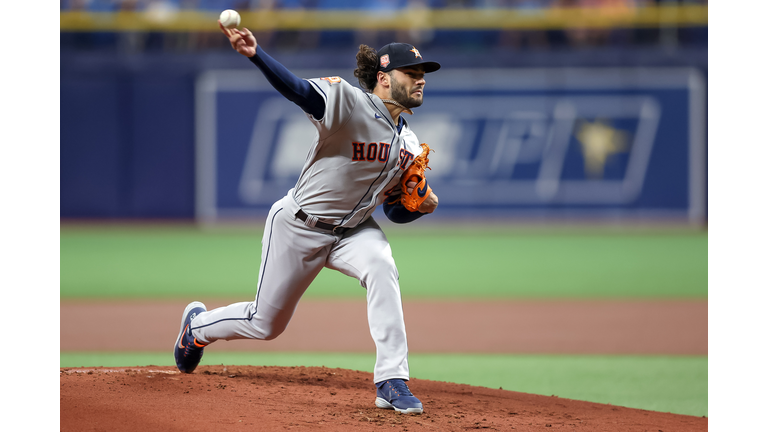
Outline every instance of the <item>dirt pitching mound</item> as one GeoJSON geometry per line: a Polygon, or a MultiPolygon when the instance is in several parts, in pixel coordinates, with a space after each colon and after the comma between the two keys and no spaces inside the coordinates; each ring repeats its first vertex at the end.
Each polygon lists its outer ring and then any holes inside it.
{"type": "Polygon", "coordinates": [[[172,367],[108,368],[60,368],[60,431],[222,431],[253,430],[360,431],[383,430],[423,431],[462,431],[474,429],[529,431],[561,429],[591,431],[707,431],[707,418],[664,413],[480,387],[417,379],[412,379],[408,385],[425,406],[422,415],[402,415],[390,410],[377,409],[374,405],[375,394],[371,373],[320,367],[222,366],[200,366],[193,374],[182,374],[172,367]]]}

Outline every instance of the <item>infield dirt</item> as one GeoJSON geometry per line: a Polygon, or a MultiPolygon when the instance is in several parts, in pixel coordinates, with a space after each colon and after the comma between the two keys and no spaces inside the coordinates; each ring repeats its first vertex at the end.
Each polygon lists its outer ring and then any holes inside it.
{"type": "MultiPolygon", "coordinates": [[[[319,367],[207,366],[203,363],[193,374],[180,374],[175,367],[160,366],[113,368],[60,368],[60,431],[185,431],[288,430],[359,431],[382,430],[423,431],[461,431],[473,429],[532,431],[561,429],[583,431],[707,431],[708,418],[641,410],[561,398],[412,378],[408,386],[424,402],[425,412],[420,415],[402,415],[375,407],[372,373],[319,367]]],[[[707,301],[682,302],[644,302],[528,302],[459,304],[405,303],[410,351],[443,352],[448,345],[452,352],[590,352],[594,353],[707,354],[707,301]],[[453,316],[461,310],[464,323],[460,334],[447,334],[453,316]]],[[[176,302],[61,303],[61,350],[168,350],[175,339],[183,304],[176,302]],[[126,323],[131,323],[132,337],[126,338],[126,323]]],[[[287,332],[273,342],[243,341],[224,342],[210,349],[310,350],[321,341],[333,351],[372,351],[374,347],[367,332],[364,304],[336,302],[302,302],[287,332]]],[[[207,302],[209,308],[227,303],[207,302]]]]}
{"type": "Polygon", "coordinates": [[[422,415],[404,415],[374,407],[371,387],[372,373],[315,367],[202,366],[192,374],[182,374],[170,367],[61,369],[61,431],[221,431],[244,430],[368,431],[373,430],[434,431],[461,431],[475,429],[527,431],[552,430],[607,431],[706,431],[708,420],[704,418],[649,411],[494,389],[416,379],[410,381],[411,390],[420,397],[426,408],[422,415]]]}

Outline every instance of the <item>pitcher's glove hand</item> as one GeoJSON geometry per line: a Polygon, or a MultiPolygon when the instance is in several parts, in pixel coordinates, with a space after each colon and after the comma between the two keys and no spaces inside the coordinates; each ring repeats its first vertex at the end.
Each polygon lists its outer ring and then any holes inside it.
{"type": "Polygon", "coordinates": [[[400,181],[401,189],[401,193],[399,199],[402,205],[410,212],[416,212],[424,201],[429,197],[432,192],[431,188],[428,184],[424,174],[426,169],[431,169],[428,165],[429,160],[427,155],[432,151],[427,143],[422,143],[421,146],[423,150],[421,154],[415,158],[410,166],[403,174],[400,181]],[[417,183],[412,189],[408,194],[408,183],[417,183]]]}

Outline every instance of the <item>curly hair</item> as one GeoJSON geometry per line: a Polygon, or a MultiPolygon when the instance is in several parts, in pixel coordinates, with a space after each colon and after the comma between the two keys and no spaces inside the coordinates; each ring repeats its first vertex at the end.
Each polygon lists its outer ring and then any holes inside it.
{"type": "Polygon", "coordinates": [[[373,91],[377,84],[378,60],[378,56],[377,51],[367,45],[361,44],[359,47],[359,51],[356,55],[357,68],[354,71],[354,76],[357,77],[362,88],[369,92],[373,91]]]}

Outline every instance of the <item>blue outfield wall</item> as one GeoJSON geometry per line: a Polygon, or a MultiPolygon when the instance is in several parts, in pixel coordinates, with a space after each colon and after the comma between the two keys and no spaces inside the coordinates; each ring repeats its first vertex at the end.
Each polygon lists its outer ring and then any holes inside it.
{"type": "MultiPolygon", "coordinates": [[[[243,146],[252,139],[257,108],[270,97],[270,91],[261,89],[263,78],[249,62],[233,52],[213,51],[194,54],[120,54],[110,51],[62,52],[60,68],[61,218],[145,219],[149,218],[186,219],[211,216],[211,208],[205,209],[205,196],[197,186],[204,182],[202,187],[216,190],[218,200],[226,196],[233,216],[253,216],[264,212],[273,197],[243,190],[246,153],[243,146]],[[200,127],[224,128],[221,118],[235,114],[234,102],[247,110],[241,135],[221,135],[242,152],[227,152],[228,165],[217,168],[240,178],[239,184],[228,185],[205,176],[206,160],[196,150],[201,144],[200,127]],[[232,74],[248,83],[242,94],[224,93],[215,96],[226,108],[215,111],[217,119],[201,117],[195,111],[201,106],[195,88],[204,77],[232,74]]],[[[677,169],[690,170],[687,140],[690,134],[688,107],[681,95],[672,100],[652,89],[647,93],[632,88],[613,90],[621,109],[651,111],[658,117],[659,131],[669,138],[654,140],[650,169],[671,174],[644,176],[641,201],[588,205],[590,216],[644,216],[656,214],[687,219],[689,198],[679,198],[691,189],[690,176],[675,176],[677,169]],[[650,105],[639,102],[644,97],[652,98],[650,105]],[[638,102],[645,107],[626,107],[638,102]]],[[[447,49],[424,55],[442,63],[446,71],[480,66],[501,68],[513,74],[533,68],[545,68],[551,76],[566,76],[576,68],[595,68],[633,70],[641,74],[649,68],[691,70],[706,83],[707,59],[706,49],[683,51],[674,56],[652,49],[575,52],[519,53],[492,51],[456,55],[447,49]]],[[[518,202],[514,197],[532,193],[512,183],[508,184],[517,194],[506,200],[490,199],[484,210],[498,210],[500,216],[553,214],[566,217],[580,214],[586,205],[564,197],[537,202],[530,197],[518,202]]],[[[271,50],[271,54],[293,70],[335,71],[352,82],[355,47],[346,50],[304,52],[271,50]]],[[[519,88],[507,91],[508,103],[514,106],[528,96],[534,96],[550,119],[557,117],[548,101],[555,95],[582,98],[575,106],[591,116],[582,120],[603,121],[610,113],[598,108],[600,91],[587,93],[561,87],[550,92],[540,86],[527,93],[519,88]],[[595,99],[584,105],[584,95],[595,99]]],[[[489,114],[481,118],[456,118],[465,125],[450,158],[458,163],[457,154],[474,159],[483,141],[479,134],[474,144],[462,144],[481,123],[488,130],[520,128],[517,123],[490,125],[495,119],[489,114]]],[[[449,102],[450,97],[479,95],[466,84],[466,73],[453,82],[441,82],[433,95],[449,102]]],[[[562,166],[563,180],[579,178],[588,180],[573,158],[578,145],[575,128],[562,166]]],[[[455,190],[472,186],[476,178],[451,176],[454,171],[443,167],[434,187],[455,190]]],[[[615,129],[625,129],[629,136],[624,146],[634,147],[641,121],[624,116],[610,124],[615,129]]],[[[292,172],[274,158],[275,165],[265,168],[263,181],[275,181],[275,167],[282,167],[280,182],[273,182],[284,193],[292,172]]],[[[619,181],[630,166],[628,152],[600,174],[619,181]]],[[[479,179],[478,188],[492,184],[505,190],[498,176],[512,169],[496,166],[496,174],[479,179]]],[[[448,215],[475,216],[449,201],[440,196],[448,215]]],[[[447,114],[440,103],[428,109],[428,97],[423,110],[433,116],[447,114]]],[[[265,139],[265,146],[272,148],[281,140],[282,132],[265,139]]],[[[226,214],[227,210],[213,202],[213,215],[226,214]]],[[[476,197],[473,207],[483,208],[482,197],[476,197]]],[[[696,188],[706,192],[706,176],[696,188]]],[[[290,124],[292,117],[286,114],[279,124],[290,124]]],[[[494,94],[493,87],[483,94],[486,98],[494,94]]],[[[593,192],[583,190],[577,193],[589,195],[593,192]]]]}
{"type": "Polygon", "coordinates": [[[194,74],[189,71],[168,72],[116,70],[79,71],[71,74],[61,71],[61,217],[94,218],[189,218],[193,216],[194,179],[194,133],[193,125],[194,103],[194,74]]]}

